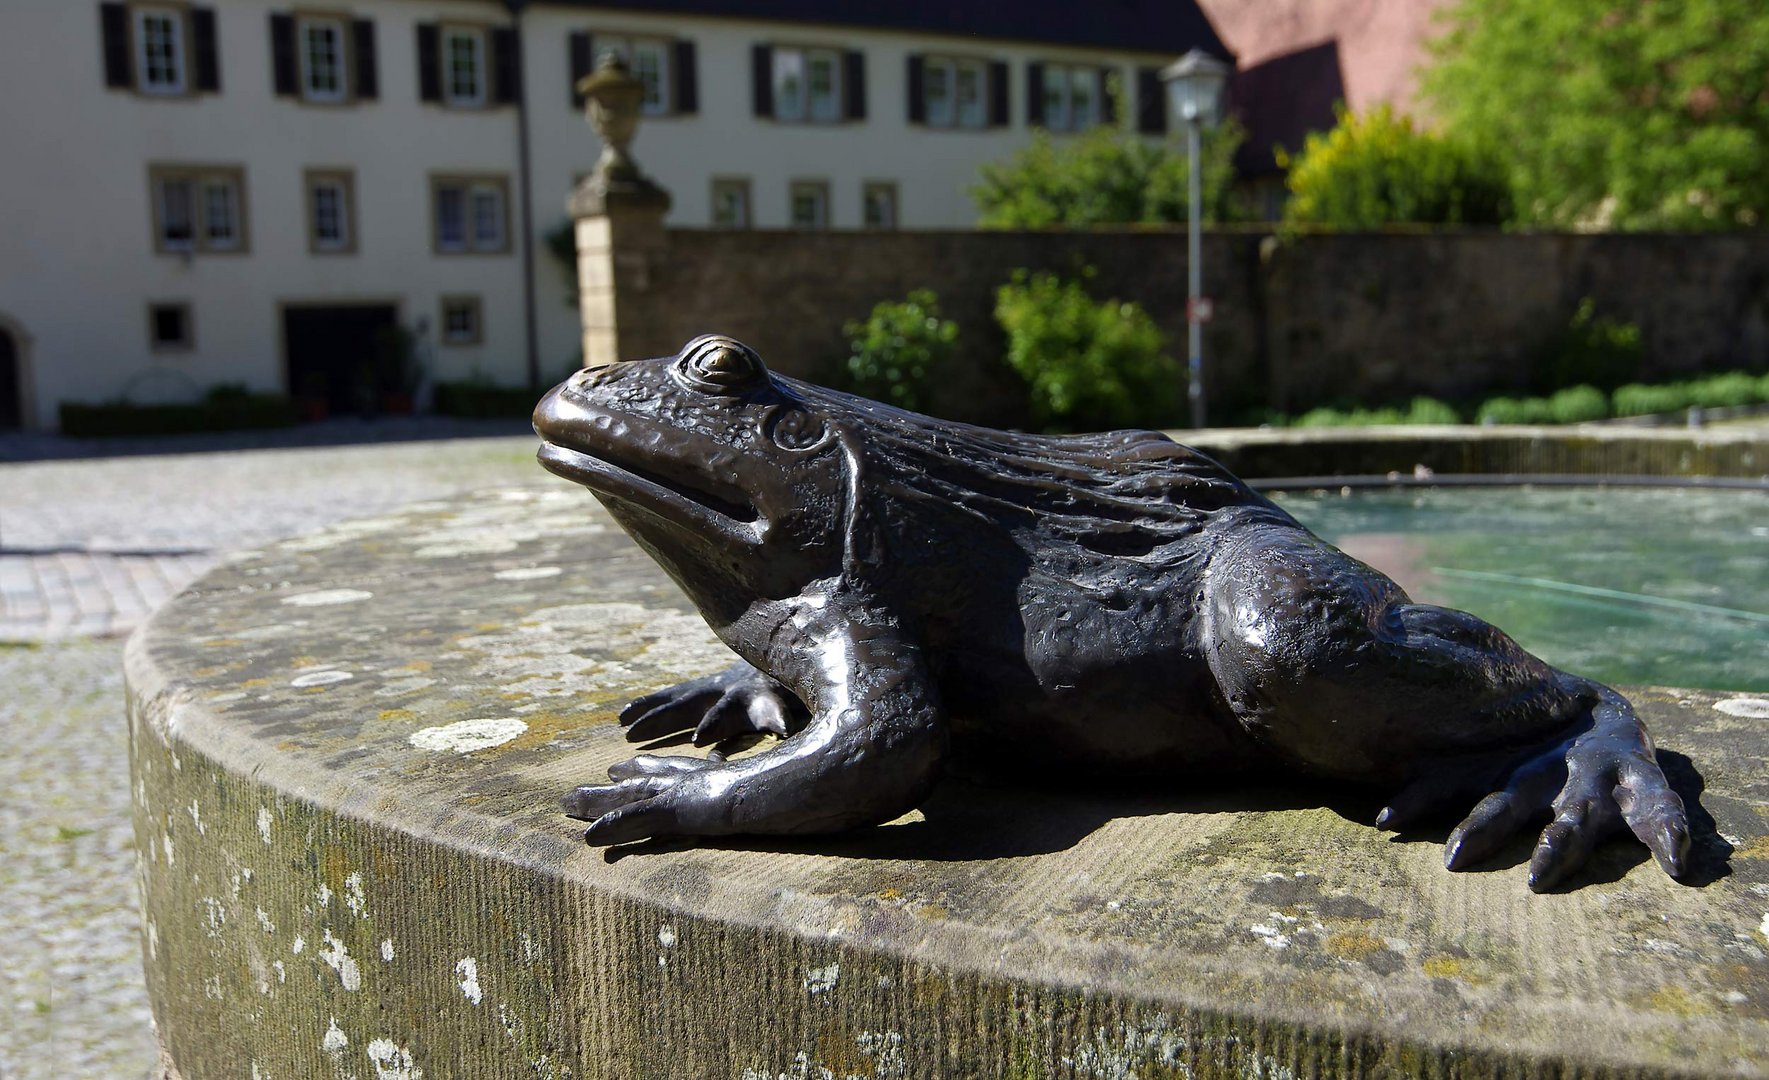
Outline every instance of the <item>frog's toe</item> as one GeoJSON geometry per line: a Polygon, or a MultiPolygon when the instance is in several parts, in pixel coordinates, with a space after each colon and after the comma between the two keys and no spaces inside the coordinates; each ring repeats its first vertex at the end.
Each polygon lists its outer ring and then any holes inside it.
{"type": "Polygon", "coordinates": [[[561,809],[570,817],[588,821],[594,821],[625,805],[657,796],[669,787],[669,779],[661,776],[640,776],[618,780],[609,784],[580,786],[567,794],[560,800],[561,809]]]}
{"type": "Polygon", "coordinates": [[[673,800],[666,795],[651,798],[617,807],[595,819],[585,833],[585,842],[593,846],[610,846],[648,839],[676,836],[681,830],[678,813],[673,800]]]}
{"type": "Polygon", "coordinates": [[[697,771],[711,764],[708,760],[681,756],[646,755],[639,755],[609,767],[609,775],[611,779],[618,781],[641,777],[667,776],[697,771]]]}
{"type": "Polygon", "coordinates": [[[1673,878],[1681,878],[1686,872],[1691,841],[1686,809],[1682,800],[1670,787],[1668,781],[1655,761],[1648,762],[1636,761],[1622,767],[1613,797],[1629,829],[1649,848],[1662,870],[1673,878]]]}
{"type": "Polygon", "coordinates": [[[704,715],[694,732],[693,743],[697,746],[704,746],[736,738],[748,734],[771,734],[783,737],[789,734],[792,718],[788,707],[776,694],[752,688],[728,690],[704,715]]]}
{"type": "Polygon", "coordinates": [[[622,711],[618,722],[627,728],[626,738],[633,742],[647,742],[694,729],[706,714],[708,707],[720,699],[721,692],[717,687],[699,686],[698,680],[636,699],[622,711]]]}

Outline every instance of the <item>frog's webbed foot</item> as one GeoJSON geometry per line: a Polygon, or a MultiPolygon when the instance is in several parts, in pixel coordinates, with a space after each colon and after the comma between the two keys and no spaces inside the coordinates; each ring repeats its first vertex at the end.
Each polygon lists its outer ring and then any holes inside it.
{"type": "Polygon", "coordinates": [[[696,679],[635,699],[622,710],[618,722],[627,728],[628,741],[644,742],[692,731],[694,745],[702,747],[758,733],[785,737],[802,728],[809,714],[795,696],[778,682],[742,660],[724,671],[696,679]]]}
{"type": "Polygon", "coordinates": [[[1530,860],[1529,885],[1538,892],[1553,888],[1586,862],[1598,842],[1627,828],[1649,848],[1662,869],[1675,879],[1685,872],[1690,841],[1685,808],[1655,760],[1652,741],[1625,699],[1607,688],[1596,687],[1600,699],[1591,712],[1591,727],[1493,770],[1494,758],[1465,761],[1419,778],[1398,794],[1376,819],[1379,827],[1399,830],[1432,814],[1459,806],[1496,785],[1449,835],[1444,860],[1452,872],[1485,860],[1526,827],[1551,815],[1530,860]]]}
{"type": "MultiPolygon", "coordinates": [[[[932,785],[942,764],[947,739],[934,685],[913,645],[903,641],[876,615],[846,621],[830,604],[830,625],[804,627],[808,654],[817,660],[795,676],[816,714],[781,744],[731,761],[644,755],[611,767],[609,782],[579,787],[560,800],[566,814],[592,823],[584,836],[591,845],[614,845],[655,837],[826,833],[886,821],[913,807],[932,785]]],[[[718,702],[737,684],[742,689],[767,693],[758,679],[786,693],[784,687],[744,664],[721,675],[690,683],[634,704],[628,709],[691,708],[682,701],[718,702]]],[[[693,721],[676,720],[668,730],[685,731],[693,721]]],[[[648,711],[631,723],[648,722],[648,711]]]]}

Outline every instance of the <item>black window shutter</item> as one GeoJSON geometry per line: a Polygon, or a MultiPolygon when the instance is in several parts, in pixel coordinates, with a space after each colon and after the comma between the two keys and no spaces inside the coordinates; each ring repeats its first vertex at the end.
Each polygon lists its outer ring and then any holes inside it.
{"type": "Polygon", "coordinates": [[[441,102],[440,34],[438,25],[421,23],[416,25],[420,101],[441,102]]]}
{"type": "Polygon", "coordinates": [[[378,60],[376,46],[375,26],[372,19],[355,19],[352,24],[355,80],[354,93],[359,100],[372,100],[378,98],[378,60]]]}
{"type": "Polygon", "coordinates": [[[497,27],[492,30],[494,95],[495,101],[500,104],[512,104],[521,101],[522,80],[520,46],[515,28],[497,27]]]}
{"type": "Polygon", "coordinates": [[[220,89],[220,65],[217,42],[216,14],[214,8],[192,8],[190,14],[193,48],[194,87],[199,92],[219,93],[220,89]]]}
{"type": "Polygon", "coordinates": [[[1043,88],[1044,64],[1036,62],[1032,62],[1027,64],[1027,117],[1029,125],[1040,126],[1045,122],[1043,88]]]}
{"type": "Polygon", "coordinates": [[[269,17],[273,83],[274,93],[279,96],[296,96],[299,92],[297,74],[294,19],[290,14],[272,13],[269,17]]]}
{"type": "Polygon", "coordinates": [[[129,88],[133,86],[133,77],[128,8],[124,3],[105,2],[100,7],[105,86],[112,88],[129,88]]]}
{"type": "Polygon", "coordinates": [[[919,54],[909,54],[908,59],[907,76],[908,98],[908,121],[917,124],[926,124],[925,75],[925,58],[919,54]]]}
{"type": "Polygon", "coordinates": [[[989,67],[989,100],[990,116],[989,123],[991,127],[1006,127],[1011,125],[1009,69],[1009,65],[1002,61],[991,61],[989,67]]]}
{"type": "Polygon", "coordinates": [[[678,114],[693,114],[698,112],[698,87],[695,42],[681,38],[674,43],[674,111],[678,114]]]}
{"type": "Polygon", "coordinates": [[[752,47],[752,90],[754,115],[761,117],[772,117],[774,113],[772,74],[772,46],[757,44],[752,47]]]}
{"type": "Polygon", "coordinates": [[[843,56],[843,70],[845,119],[852,121],[864,120],[867,112],[865,69],[865,57],[863,52],[858,50],[847,50],[843,56]]]}
{"type": "Polygon", "coordinates": [[[568,90],[573,111],[584,108],[585,98],[577,91],[577,83],[583,78],[592,73],[594,64],[592,35],[584,31],[572,31],[568,36],[568,69],[570,73],[568,90]]]}
{"type": "Polygon", "coordinates": [[[1140,67],[1137,71],[1138,91],[1137,95],[1138,111],[1138,131],[1144,134],[1163,135],[1168,131],[1165,89],[1159,78],[1159,69],[1152,67],[1140,67]]]}
{"type": "Polygon", "coordinates": [[[1117,68],[1106,66],[1098,70],[1098,91],[1100,103],[1100,113],[1103,123],[1110,124],[1117,122],[1117,97],[1112,93],[1113,85],[1117,81],[1117,68]]]}

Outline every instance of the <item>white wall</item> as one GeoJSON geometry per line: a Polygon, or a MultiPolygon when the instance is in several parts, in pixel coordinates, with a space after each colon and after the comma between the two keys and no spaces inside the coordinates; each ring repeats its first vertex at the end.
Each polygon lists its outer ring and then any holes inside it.
{"type": "MultiPolygon", "coordinates": [[[[202,388],[225,381],[284,391],[279,304],[355,300],[394,301],[406,325],[426,316],[434,329],[441,295],[477,294],[483,302],[483,344],[431,349],[437,378],[460,378],[475,370],[506,384],[526,380],[526,353],[520,255],[432,255],[429,177],[434,172],[499,172],[517,183],[516,110],[456,111],[418,102],[414,26],[431,20],[506,22],[504,6],[487,0],[354,0],[346,9],[376,22],[380,99],[347,108],[306,105],[272,94],[268,15],[297,5],[267,0],[217,0],[222,93],[179,100],[154,99],[104,87],[97,0],[7,0],[0,10],[0,140],[0,316],[30,333],[36,423],[53,428],[59,401],[113,399],[152,368],[170,369],[202,388]],[[245,254],[158,255],[154,250],[147,173],[149,162],[240,165],[245,170],[250,246],[245,254]],[[302,171],[329,165],[355,170],[357,253],[328,256],[308,253],[302,171]],[[186,301],[193,310],[195,349],[158,355],[149,349],[147,307],[153,301],[186,301]]],[[[539,355],[544,377],[555,377],[576,357],[579,335],[565,280],[538,236],[565,219],[564,200],[575,177],[591,168],[600,148],[581,115],[569,108],[567,34],[574,29],[688,37],[697,42],[699,113],[646,120],[633,147],[636,158],[675,197],[672,225],[708,225],[712,175],[749,176],[756,226],[785,227],[791,179],[827,180],[835,228],[859,227],[864,181],[894,181],[905,227],[963,227],[976,216],[965,191],[982,163],[1005,157],[1026,141],[1024,62],[1034,59],[1121,63],[1128,84],[1136,63],[1160,63],[1168,57],[977,41],[949,42],[904,34],[726,19],[688,19],[540,4],[525,15],[526,89],[531,124],[539,355]],[[757,120],[751,113],[751,45],[762,42],[865,49],[869,114],[863,124],[809,125],[757,120]],[[984,131],[930,131],[907,123],[906,55],[939,50],[1011,62],[1012,126],[984,131]]],[[[509,219],[519,226],[519,204],[513,196],[509,219]]]]}

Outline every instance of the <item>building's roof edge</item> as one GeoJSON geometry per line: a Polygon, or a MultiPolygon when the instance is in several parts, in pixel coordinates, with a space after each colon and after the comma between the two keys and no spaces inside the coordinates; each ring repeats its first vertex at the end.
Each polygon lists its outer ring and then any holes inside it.
{"type": "Polygon", "coordinates": [[[998,41],[1112,49],[1139,53],[1180,55],[1194,47],[1228,61],[1234,58],[1195,0],[1104,0],[1088,5],[1036,2],[1008,5],[971,0],[848,0],[839,4],[822,0],[530,0],[531,5],[662,15],[695,16],[845,27],[870,30],[915,32],[998,41]]]}

